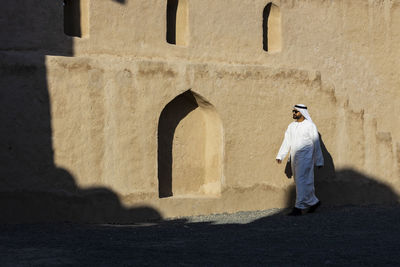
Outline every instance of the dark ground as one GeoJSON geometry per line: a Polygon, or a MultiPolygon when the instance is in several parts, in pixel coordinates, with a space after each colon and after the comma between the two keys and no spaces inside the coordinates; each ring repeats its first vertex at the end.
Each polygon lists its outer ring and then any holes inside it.
{"type": "Polygon", "coordinates": [[[194,266],[251,266],[255,265],[270,266],[311,266],[332,265],[367,266],[400,266],[400,206],[378,206],[327,208],[322,206],[315,214],[309,214],[299,217],[287,217],[280,210],[270,211],[244,212],[228,215],[204,216],[136,225],[101,225],[63,224],[17,224],[0,226],[0,266],[140,266],[144,265],[165,266],[173,265],[194,266]]]}

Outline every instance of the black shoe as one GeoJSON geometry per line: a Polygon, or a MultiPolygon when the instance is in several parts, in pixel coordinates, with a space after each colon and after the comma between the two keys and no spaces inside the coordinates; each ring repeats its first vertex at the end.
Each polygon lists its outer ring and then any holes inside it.
{"type": "Polygon", "coordinates": [[[313,205],[309,208],[308,213],[312,213],[315,212],[316,209],[321,205],[321,201],[318,201],[317,203],[313,205]]]}
{"type": "Polygon", "coordinates": [[[302,210],[298,208],[294,207],[292,211],[288,214],[286,215],[291,216],[298,216],[302,215],[302,210]]]}

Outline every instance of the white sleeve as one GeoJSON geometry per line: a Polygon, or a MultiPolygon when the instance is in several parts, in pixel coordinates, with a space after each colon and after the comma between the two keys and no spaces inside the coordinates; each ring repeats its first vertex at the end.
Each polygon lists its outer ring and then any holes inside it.
{"type": "Polygon", "coordinates": [[[311,136],[312,134],[312,138],[314,145],[314,149],[313,153],[314,159],[314,164],[317,166],[323,166],[324,164],[324,160],[320,144],[320,141],[318,132],[317,128],[313,123],[312,131],[311,136]]]}
{"type": "Polygon", "coordinates": [[[278,153],[276,157],[276,159],[283,160],[286,156],[288,153],[290,149],[289,137],[290,135],[289,131],[289,127],[288,127],[285,133],[284,139],[282,143],[278,153]]]}

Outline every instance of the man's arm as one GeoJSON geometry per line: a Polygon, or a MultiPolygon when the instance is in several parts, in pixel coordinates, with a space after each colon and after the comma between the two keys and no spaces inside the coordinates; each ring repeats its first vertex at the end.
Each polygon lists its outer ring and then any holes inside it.
{"type": "Polygon", "coordinates": [[[289,127],[288,127],[285,133],[284,139],[282,143],[279,151],[276,157],[276,160],[279,165],[285,157],[288,153],[290,149],[289,137],[290,135],[289,131],[289,127]]]}

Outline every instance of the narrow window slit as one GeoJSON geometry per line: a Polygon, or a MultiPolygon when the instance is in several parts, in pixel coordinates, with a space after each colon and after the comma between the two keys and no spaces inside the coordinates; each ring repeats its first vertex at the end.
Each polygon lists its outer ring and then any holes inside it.
{"type": "Polygon", "coordinates": [[[64,0],[63,4],[64,6],[64,33],[69,36],[76,37],[85,37],[88,31],[88,0],[64,0]]]}
{"type": "Polygon", "coordinates": [[[271,52],[277,52],[281,51],[281,46],[282,40],[281,33],[281,16],[279,7],[272,3],[266,5],[263,11],[263,47],[264,51],[271,52]]]}
{"type": "Polygon", "coordinates": [[[188,42],[188,5],[187,0],[168,0],[167,4],[166,21],[166,37],[167,43],[177,45],[186,46],[188,42]]]}

